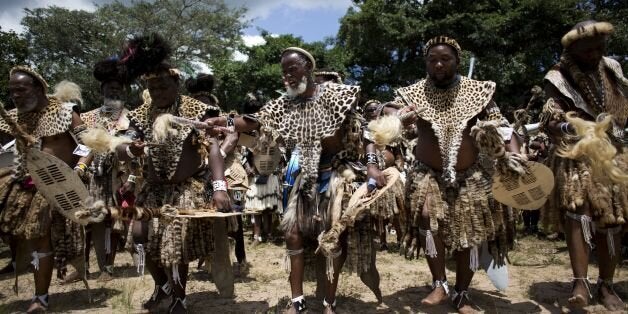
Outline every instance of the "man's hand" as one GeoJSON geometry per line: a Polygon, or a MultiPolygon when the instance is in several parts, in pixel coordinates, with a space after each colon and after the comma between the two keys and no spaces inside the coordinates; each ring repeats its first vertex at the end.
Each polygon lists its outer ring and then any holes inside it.
{"type": "Polygon", "coordinates": [[[228,153],[232,151],[236,145],[239,139],[239,133],[237,132],[227,132],[221,146],[223,147],[224,151],[228,153]]]}
{"type": "Polygon", "coordinates": [[[231,212],[232,208],[231,202],[227,192],[223,191],[214,191],[213,194],[213,199],[214,205],[220,213],[221,212],[231,212]]]}
{"type": "Polygon", "coordinates": [[[380,188],[386,185],[387,181],[381,170],[376,166],[378,165],[369,164],[367,167],[367,173],[368,181],[373,181],[374,179],[377,188],[380,188]]]}
{"type": "Polygon", "coordinates": [[[126,181],[119,190],[121,195],[124,195],[129,192],[134,192],[135,188],[135,184],[134,182],[126,181]]]}
{"type": "Polygon", "coordinates": [[[407,106],[402,108],[397,111],[397,114],[402,123],[404,127],[408,127],[413,125],[417,122],[418,118],[418,113],[419,113],[425,110],[425,108],[417,109],[415,107],[411,106],[407,106]]]}
{"type": "Polygon", "coordinates": [[[226,122],[223,118],[224,117],[213,117],[207,119],[203,121],[206,125],[206,129],[205,130],[208,135],[212,137],[216,137],[222,133],[226,130],[225,126],[226,122]]]}
{"type": "Polygon", "coordinates": [[[144,142],[140,141],[134,141],[130,143],[128,147],[130,152],[136,157],[140,157],[140,156],[144,155],[144,150],[145,146],[146,146],[144,142]]]}

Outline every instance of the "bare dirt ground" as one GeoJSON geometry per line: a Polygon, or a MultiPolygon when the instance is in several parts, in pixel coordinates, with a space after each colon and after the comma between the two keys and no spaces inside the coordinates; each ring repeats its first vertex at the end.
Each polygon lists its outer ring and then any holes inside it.
{"type": "MultiPolygon", "coordinates": [[[[478,272],[472,282],[471,297],[486,313],[558,313],[569,312],[565,302],[569,295],[571,274],[568,255],[564,241],[553,242],[532,237],[525,237],[518,240],[517,249],[510,254],[510,286],[504,293],[496,291],[483,271],[478,272]]],[[[287,303],[290,290],[286,275],[281,266],[284,252],[282,244],[265,243],[256,247],[247,246],[248,272],[236,279],[235,287],[236,295],[233,299],[220,298],[209,274],[204,270],[198,271],[194,262],[189,283],[187,300],[190,313],[280,313],[287,303]]],[[[406,260],[394,252],[379,252],[377,258],[377,265],[381,275],[381,288],[384,296],[382,304],[377,304],[374,296],[355,274],[342,273],[338,291],[338,313],[453,313],[453,307],[448,304],[432,307],[423,307],[419,301],[428,294],[431,278],[425,259],[406,260]]],[[[50,312],[77,313],[141,313],[141,303],[151,296],[154,285],[148,273],[142,277],[138,276],[129,254],[120,252],[116,261],[115,280],[103,283],[97,281],[98,272],[94,254],[92,254],[90,284],[93,300],[89,304],[82,282],[62,286],[55,277],[50,289],[50,312]]],[[[0,313],[23,312],[27,307],[33,292],[33,279],[31,274],[23,274],[19,280],[19,296],[13,292],[13,276],[0,276],[0,313]]],[[[314,297],[315,285],[313,270],[308,273],[309,280],[305,284],[305,293],[310,313],[321,313],[323,302],[314,297]]],[[[628,272],[625,265],[618,269],[615,278],[617,293],[626,301],[628,294],[628,272]]],[[[0,248],[0,268],[9,262],[8,248],[2,244],[0,248]]],[[[586,308],[586,312],[607,313],[602,306],[594,304],[586,308]]],[[[597,268],[593,262],[588,270],[593,282],[597,275],[597,268]]],[[[448,271],[448,278],[453,283],[455,277],[453,272],[448,271]]],[[[161,310],[166,311],[167,303],[161,310]]]]}

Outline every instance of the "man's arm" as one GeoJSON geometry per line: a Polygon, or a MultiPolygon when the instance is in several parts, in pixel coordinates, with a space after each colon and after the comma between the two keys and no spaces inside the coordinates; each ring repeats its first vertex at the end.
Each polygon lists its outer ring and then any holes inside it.
{"type": "Polygon", "coordinates": [[[552,84],[547,84],[545,87],[545,92],[547,96],[547,101],[544,106],[540,116],[541,130],[551,137],[555,140],[559,139],[566,134],[573,134],[573,128],[566,122],[565,113],[569,110],[567,102],[563,98],[558,90],[552,84]]]}
{"type": "MultiPolygon", "coordinates": [[[[248,132],[259,129],[260,125],[257,119],[250,116],[237,116],[233,118],[233,124],[236,132],[248,132]]],[[[218,117],[215,117],[204,120],[205,123],[208,124],[208,128],[211,132],[212,129],[217,127],[222,128],[228,127],[228,116],[222,116],[218,117]]]]}
{"type": "MultiPolygon", "coordinates": [[[[87,126],[81,119],[78,113],[73,111],[72,114],[72,121],[71,128],[72,134],[75,139],[79,145],[83,145],[81,137],[82,134],[87,131],[87,126]]],[[[87,168],[91,163],[93,159],[93,153],[90,152],[86,155],[80,157],[77,163],[75,168],[79,173],[82,178],[87,168]]]]}

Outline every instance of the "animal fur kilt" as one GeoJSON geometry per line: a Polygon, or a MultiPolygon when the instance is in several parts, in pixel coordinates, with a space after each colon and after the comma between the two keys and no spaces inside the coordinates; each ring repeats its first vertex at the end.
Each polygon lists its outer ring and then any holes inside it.
{"type": "Polygon", "coordinates": [[[29,177],[21,179],[15,178],[11,168],[0,169],[0,207],[2,211],[0,215],[0,232],[14,236],[19,240],[28,240],[41,238],[50,234],[55,255],[55,260],[58,267],[65,266],[66,262],[84,254],[84,236],[82,227],[78,224],[73,222],[51,208],[43,196],[37,190],[29,177]]]}
{"type": "MultiPolygon", "coordinates": [[[[108,209],[119,206],[118,201],[114,195],[117,191],[116,188],[122,185],[122,180],[118,176],[122,169],[117,165],[118,161],[114,158],[113,154],[97,154],[92,162],[92,166],[90,167],[88,188],[90,196],[94,197],[95,199],[103,201],[108,209]]],[[[110,231],[114,233],[124,233],[125,225],[121,219],[112,219],[110,212],[103,222],[110,231]]]]}
{"type": "MultiPolygon", "coordinates": [[[[309,200],[301,194],[298,188],[293,188],[290,192],[287,206],[284,211],[284,216],[281,223],[281,228],[285,232],[297,225],[304,239],[311,240],[317,240],[322,233],[330,229],[334,222],[338,221],[346,208],[353,193],[359,186],[358,182],[353,182],[348,178],[353,176],[341,175],[345,166],[341,166],[336,170],[319,172],[317,185],[319,193],[315,193],[315,199],[309,200]]],[[[345,265],[349,270],[360,274],[373,266],[371,257],[375,252],[374,243],[375,233],[372,227],[372,217],[368,213],[355,223],[354,227],[348,229],[347,233],[348,253],[345,265]]],[[[303,175],[299,174],[294,183],[294,187],[300,187],[303,175]]]]}
{"type": "MultiPolygon", "coordinates": [[[[446,247],[451,251],[466,249],[478,249],[484,241],[488,241],[490,252],[496,260],[502,260],[512,245],[514,238],[514,216],[512,212],[493,199],[491,190],[492,184],[492,175],[478,162],[465,171],[457,172],[454,185],[446,185],[442,173],[416,160],[406,182],[406,194],[410,209],[410,225],[414,230],[418,230],[422,211],[426,203],[429,207],[430,231],[440,235],[446,247]]],[[[411,232],[412,236],[418,236],[418,232],[411,232]]]]}
{"type": "MultiPolygon", "coordinates": [[[[186,264],[199,258],[203,258],[214,252],[214,246],[212,218],[175,218],[163,216],[159,217],[149,217],[148,240],[146,244],[146,253],[149,258],[159,262],[162,266],[167,267],[179,264],[186,264]]],[[[144,182],[136,200],[136,206],[145,210],[158,209],[165,205],[169,205],[179,209],[192,209],[208,207],[206,204],[211,204],[211,189],[207,188],[205,181],[200,178],[191,178],[184,182],[176,184],[160,184],[144,182]]]]}
{"type": "MultiPolygon", "coordinates": [[[[591,169],[585,161],[568,159],[557,156],[553,147],[546,164],[553,171],[555,178],[555,187],[547,203],[541,209],[541,219],[544,227],[549,231],[556,231],[564,220],[565,211],[582,214],[581,209],[588,207],[593,222],[600,228],[616,225],[626,225],[628,214],[628,185],[602,183],[597,181],[591,174],[591,169]]],[[[628,149],[619,147],[614,160],[620,169],[628,170],[628,149]]]]}

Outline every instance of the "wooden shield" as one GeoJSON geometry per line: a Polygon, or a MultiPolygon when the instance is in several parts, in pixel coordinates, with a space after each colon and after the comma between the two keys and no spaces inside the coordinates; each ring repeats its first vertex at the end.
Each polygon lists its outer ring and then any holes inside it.
{"type": "Polygon", "coordinates": [[[554,176],[551,170],[543,164],[526,160],[527,174],[520,176],[515,176],[506,178],[496,174],[493,177],[492,191],[495,199],[501,203],[514,208],[521,209],[538,209],[545,203],[552,191],[554,186],[554,176]]]}
{"type": "Polygon", "coordinates": [[[84,209],[83,201],[89,196],[87,189],[84,184],[75,172],[63,161],[51,155],[35,149],[29,149],[27,155],[26,166],[38,191],[45,197],[48,202],[67,218],[77,223],[85,225],[88,221],[81,221],[75,217],[75,212],[84,209]]]}

